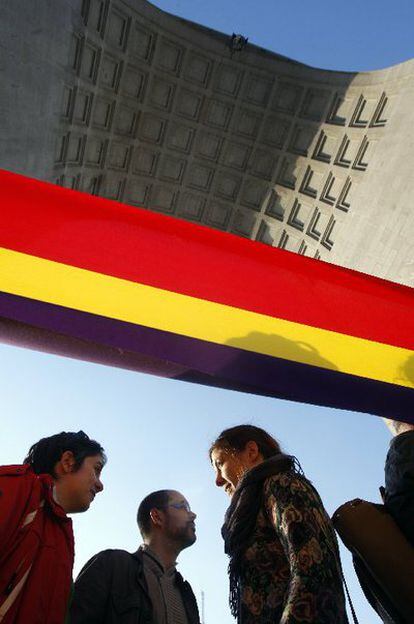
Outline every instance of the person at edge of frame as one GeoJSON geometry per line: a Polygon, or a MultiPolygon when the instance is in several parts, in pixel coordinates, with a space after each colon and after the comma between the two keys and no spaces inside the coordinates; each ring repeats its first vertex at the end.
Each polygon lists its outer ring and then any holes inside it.
{"type": "Polygon", "coordinates": [[[385,488],[382,492],[386,509],[391,515],[404,535],[414,548],[414,425],[393,420],[385,420],[394,436],[390,443],[385,465],[385,488]]]}
{"type": "Polygon", "coordinates": [[[62,624],[67,617],[72,585],[72,573],[74,558],[74,542],[72,521],[67,514],[86,512],[97,493],[104,489],[100,477],[102,469],[106,462],[104,450],[98,442],[89,438],[83,431],[76,432],[64,432],[44,438],[32,445],[22,465],[0,466],[0,621],[4,624],[29,624],[33,622],[47,622],[51,624],[62,624]]]}
{"type": "Polygon", "coordinates": [[[240,425],[223,431],[213,443],[209,452],[217,486],[222,487],[231,499],[222,530],[226,552],[229,556],[230,604],[231,611],[239,624],[267,624],[271,622],[287,624],[347,624],[347,620],[338,546],[330,519],[315,488],[304,475],[296,458],[282,452],[278,442],[261,428],[250,425],[240,425]]]}
{"type": "MultiPolygon", "coordinates": [[[[379,487],[385,508],[409,543],[414,547],[414,425],[390,419],[384,418],[385,422],[393,435],[387,455],[384,469],[385,475],[385,487],[379,487]]],[[[353,558],[353,564],[361,587],[367,600],[383,622],[387,624],[398,624],[405,620],[398,611],[398,605],[393,604],[386,592],[375,579],[366,564],[355,552],[353,558]]],[[[396,575],[399,570],[395,570],[396,575]]]]}
{"type": "Polygon", "coordinates": [[[181,493],[174,490],[160,490],[150,494],[143,499],[138,508],[137,521],[144,542],[134,554],[123,550],[105,550],[92,557],[84,566],[75,582],[74,598],[71,609],[71,624],[200,624],[197,602],[191,587],[176,569],[176,560],[180,552],[196,542],[195,520],[196,514],[192,512],[186,499],[181,493]]]}

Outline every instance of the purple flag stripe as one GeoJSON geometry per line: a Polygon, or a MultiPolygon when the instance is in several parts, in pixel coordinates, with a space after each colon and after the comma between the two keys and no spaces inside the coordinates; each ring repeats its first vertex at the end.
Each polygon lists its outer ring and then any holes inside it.
{"type": "MultiPolygon", "coordinates": [[[[378,415],[414,422],[414,389],[396,386],[314,366],[250,352],[230,345],[220,345],[171,333],[66,308],[0,292],[0,316],[9,319],[76,339],[109,348],[127,351],[159,363],[173,363],[179,367],[171,376],[188,381],[310,403],[367,412],[378,415]]],[[[274,336],[267,336],[269,340],[279,339],[274,336]]]]}

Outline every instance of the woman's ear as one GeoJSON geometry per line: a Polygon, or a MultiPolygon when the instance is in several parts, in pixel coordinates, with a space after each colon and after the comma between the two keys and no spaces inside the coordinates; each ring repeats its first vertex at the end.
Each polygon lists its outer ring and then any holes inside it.
{"type": "Polygon", "coordinates": [[[246,456],[248,459],[252,464],[256,463],[258,459],[263,459],[260,452],[257,444],[255,441],[251,440],[252,441],[247,442],[245,449],[246,456]]]}
{"type": "Polygon", "coordinates": [[[63,453],[59,461],[56,465],[55,470],[58,476],[62,476],[64,474],[68,474],[74,471],[75,462],[75,458],[72,451],[67,450],[63,453]]]}

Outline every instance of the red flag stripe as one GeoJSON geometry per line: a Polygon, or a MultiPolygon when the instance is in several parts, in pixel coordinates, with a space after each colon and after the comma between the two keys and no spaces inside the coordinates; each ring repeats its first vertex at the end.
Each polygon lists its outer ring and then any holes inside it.
{"type": "Polygon", "coordinates": [[[280,318],[410,349],[414,349],[414,289],[276,249],[231,235],[144,210],[61,188],[0,170],[0,246],[101,273],[280,318]]]}

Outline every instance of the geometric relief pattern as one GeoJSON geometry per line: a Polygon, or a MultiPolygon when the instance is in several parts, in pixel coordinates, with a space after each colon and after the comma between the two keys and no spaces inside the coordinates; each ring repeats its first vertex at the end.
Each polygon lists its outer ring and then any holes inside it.
{"type": "Polygon", "coordinates": [[[305,65],[297,75],[283,59],[251,48],[248,62],[243,51],[228,51],[226,36],[206,30],[202,38],[197,35],[204,28],[180,24],[180,28],[194,29],[187,38],[178,34],[176,18],[163,14],[163,27],[157,26],[157,9],[149,5],[143,13],[127,3],[115,0],[84,0],[82,8],[83,28],[74,30],[59,114],[61,132],[56,142],[54,178],[63,185],[170,214],[317,258],[330,256],[339,222],[352,210],[352,196],[369,166],[372,153],[389,119],[389,96],[381,88],[348,86],[346,74],[330,83],[329,73],[319,81],[305,65]],[[203,42],[208,35],[211,39],[208,47],[203,42]]]}

